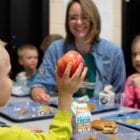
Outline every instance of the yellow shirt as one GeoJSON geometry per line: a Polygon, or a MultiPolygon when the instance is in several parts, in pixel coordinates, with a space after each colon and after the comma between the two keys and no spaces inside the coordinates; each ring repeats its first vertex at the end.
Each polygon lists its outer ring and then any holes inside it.
{"type": "Polygon", "coordinates": [[[31,131],[18,126],[6,127],[0,127],[0,140],[70,140],[72,132],[71,124],[72,116],[71,112],[68,112],[57,110],[55,116],[55,117],[51,124],[50,123],[50,128],[48,133],[35,133],[31,131]]]}

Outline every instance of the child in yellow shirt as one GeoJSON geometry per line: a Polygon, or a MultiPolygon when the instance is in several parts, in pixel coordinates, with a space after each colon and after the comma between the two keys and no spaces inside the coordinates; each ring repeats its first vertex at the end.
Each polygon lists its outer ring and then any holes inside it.
{"type": "MultiPolygon", "coordinates": [[[[30,130],[18,126],[4,127],[0,126],[0,139],[3,140],[70,140],[72,132],[71,123],[72,118],[71,107],[73,93],[75,93],[79,88],[82,82],[85,77],[87,70],[86,66],[83,71],[82,70],[83,68],[82,64],[80,64],[76,71],[70,79],[69,75],[70,75],[71,64],[68,64],[65,71],[63,75],[63,77],[59,77],[56,72],[56,78],[58,85],[58,109],[56,112],[54,120],[52,121],[50,125],[49,132],[47,133],[43,133],[41,132],[37,133],[30,130]],[[82,71],[82,75],[81,72],[81,70],[82,71]]],[[[11,91],[12,87],[12,83],[10,79],[9,78],[9,73],[11,69],[11,67],[9,55],[5,48],[0,44],[0,94],[0,106],[4,106],[7,102],[10,96],[11,91]]],[[[57,68],[56,66],[56,70],[57,72],[57,68]]]]}

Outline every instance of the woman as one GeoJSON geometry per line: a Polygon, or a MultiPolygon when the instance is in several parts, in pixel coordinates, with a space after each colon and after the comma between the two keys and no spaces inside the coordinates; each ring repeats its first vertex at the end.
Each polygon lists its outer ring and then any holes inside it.
{"type": "Polygon", "coordinates": [[[55,65],[58,59],[65,53],[69,50],[76,50],[80,52],[83,56],[85,60],[88,70],[85,80],[87,88],[80,88],[73,96],[79,97],[84,95],[88,95],[90,97],[98,98],[100,90],[103,90],[104,86],[109,84],[112,85],[116,93],[121,93],[123,90],[125,79],[125,69],[123,56],[122,52],[120,48],[114,44],[108,41],[101,38],[100,37],[101,24],[100,17],[98,10],[96,6],[92,0],[71,0],[68,5],[66,13],[65,27],[66,29],[66,39],[62,39],[54,42],[50,45],[44,56],[43,61],[39,69],[38,78],[34,83],[32,87],[31,93],[32,97],[36,102],[45,103],[50,103],[50,93],[56,85],[56,82],[54,74],[55,65]],[[95,83],[95,88],[89,89],[91,83],[95,83]]]}

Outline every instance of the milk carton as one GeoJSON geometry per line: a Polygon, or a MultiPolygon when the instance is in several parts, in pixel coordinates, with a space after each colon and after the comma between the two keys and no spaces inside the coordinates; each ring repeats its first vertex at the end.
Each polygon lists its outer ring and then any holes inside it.
{"type": "Polygon", "coordinates": [[[112,86],[110,85],[106,86],[105,86],[104,90],[99,93],[99,105],[107,106],[110,105],[108,106],[113,105],[115,104],[115,94],[112,86]]]}
{"type": "Polygon", "coordinates": [[[72,107],[73,116],[72,123],[73,130],[73,134],[79,134],[91,131],[91,114],[88,108],[87,103],[81,103],[73,102],[72,107]]]}

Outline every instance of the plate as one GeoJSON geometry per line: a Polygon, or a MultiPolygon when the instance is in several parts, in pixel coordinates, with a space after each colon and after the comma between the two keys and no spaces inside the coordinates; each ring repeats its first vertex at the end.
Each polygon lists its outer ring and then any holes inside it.
{"type": "Polygon", "coordinates": [[[117,110],[120,108],[120,104],[118,103],[113,104],[115,105],[108,105],[102,106],[104,105],[99,105],[99,100],[91,99],[90,98],[89,102],[96,104],[97,108],[96,110],[91,110],[91,113],[94,114],[108,111],[117,110]]]}
{"type": "Polygon", "coordinates": [[[103,119],[109,119],[113,120],[119,124],[132,128],[138,130],[140,130],[140,112],[139,111],[135,111],[133,112],[129,112],[117,114],[109,116],[103,117],[103,119]]]}
{"type": "Polygon", "coordinates": [[[16,122],[22,122],[26,121],[35,120],[44,119],[54,117],[55,111],[56,113],[56,108],[50,106],[44,105],[31,101],[29,102],[18,102],[10,103],[5,107],[1,107],[0,110],[0,114],[9,119],[16,122]]]}

